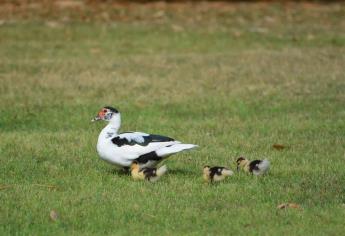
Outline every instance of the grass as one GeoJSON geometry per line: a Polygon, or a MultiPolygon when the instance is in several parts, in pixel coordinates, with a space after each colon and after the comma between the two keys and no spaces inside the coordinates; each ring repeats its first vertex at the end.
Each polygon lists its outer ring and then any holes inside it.
{"type": "Polygon", "coordinates": [[[345,24],[343,4],[317,5],[306,8],[301,4],[284,5],[229,5],[239,10],[228,13],[214,7],[196,22],[193,15],[187,14],[194,9],[188,5],[180,11],[166,10],[168,16],[161,20],[146,20],[134,14],[134,19],[85,22],[73,17],[67,22],[35,15],[24,19],[17,15],[6,15],[4,22],[0,27],[0,214],[0,235],[130,235],[230,235],[339,235],[344,232],[345,202],[345,150],[344,97],[345,85],[345,38],[342,28],[345,24]],[[181,141],[201,145],[197,151],[179,154],[166,161],[170,172],[157,183],[135,182],[98,158],[95,148],[97,137],[104,124],[91,124],[90,121],[103,105],[113,105],[122,112],[123,124],[122,131],[135,130],[171,136],[181,141]],[[241,155],[251,158],[268,158],[272,165],[270,174],[259,179],[240,173],[219,184],[210,186],[202,183],[202,166],[206,164],[229,166],[234,169],[234,160],[241,155]],[[276,210],[277,205],[286,202],[298,203],[302,209],[276,210]],[[271,147],[277,142],[287,147],[280,152],[271,147]],[[57,221],[52,221],[49,215],[52,210],[58,213],[57,221]]]}

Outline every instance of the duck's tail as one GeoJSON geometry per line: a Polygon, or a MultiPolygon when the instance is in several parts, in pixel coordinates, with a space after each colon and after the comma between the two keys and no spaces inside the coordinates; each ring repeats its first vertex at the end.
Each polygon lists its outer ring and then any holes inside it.
{"type": "Polygon", "coordinates": [[[192,144],[182,144],[178,143],[176,144],[175,144],[158,149],[156,152],[158,156],[165,157],[169,156],[182,151],[187,150],[193,149],[199,146],[192,144]]]}

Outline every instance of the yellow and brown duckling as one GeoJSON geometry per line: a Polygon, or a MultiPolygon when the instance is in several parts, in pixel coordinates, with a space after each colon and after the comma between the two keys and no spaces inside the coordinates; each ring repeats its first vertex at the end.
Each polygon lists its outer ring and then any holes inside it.
{"type": "Polygon", "coordinates": [[[131,165],[130,167],[131,171],[131,175],[134,180],[149,180],[150,182],[154,182],[156,181],[163,175],[167,172],[167,168],[166,165],[164,165],[158,168],[149,168],[147,167],[140,169],[138,162],[134,161],[131,165]]]}
{"type": "Polygon", "coordinates": [[[229,169],[228,168],[215,166],[216,167],[204,166],[203,173],[203,177],[205,181],[213,183],[211,182],[214,182],[223,180],[228,176],[229,176],[233,175],[233,171],[232,171],[229,169]]]}
{"type": "Polygon", "coordinates": [[[245,172],[251,173],[257,176],[260,175],[267,173],[270,167],[270,163],[267,159],[261,160],[255,160],[251,161],[243,157],[239,157],[236,162],[237,164],[237,170],[243,169],[245,172]]]}

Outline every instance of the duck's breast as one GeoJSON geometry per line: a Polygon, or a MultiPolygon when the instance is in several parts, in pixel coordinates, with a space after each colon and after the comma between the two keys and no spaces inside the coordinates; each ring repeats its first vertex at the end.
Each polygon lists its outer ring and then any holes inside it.
{"type": "Polygon", "coordinates": [[[120,166],[128,166],[132,163],[125,156],[123,152],[115,145],[111,142],[111,139],[107,139],[101,136],[103,135],[101,134],[98,140],[97,145],[97,151],[101,159],[110,163],[113,164],[120,166]]]}

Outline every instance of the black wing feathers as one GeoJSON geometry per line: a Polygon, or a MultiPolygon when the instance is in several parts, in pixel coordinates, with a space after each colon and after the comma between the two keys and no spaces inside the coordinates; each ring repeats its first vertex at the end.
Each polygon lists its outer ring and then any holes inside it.
{"type": "Polygon", "coordinates": [[[113,143],[118,146],[121,147],[119,146],[128,145],[135,145],[133,144],[129,144],[132,142],[128,142],[128,140],[124,138],[120,138],[118,135],[116,138],[115,136],[112,140],[111,138],[112,143],[113,143]]]}
{"type": "Polygon", "coordinates": [[[136,160],[137,162],[141,164],[146,163],[149,161],[159,161],[163,158],[161,157],[159,157],[155,151],[151,152],[150,152],[139,156],[136,160]]]}
{"type": "MultiPolygon", "coordinates": [[[[129,145],[131,146],[136,145],[147,146],[149,143],[154,142],[166,142],[175,141],[175,140],[169,137],[159,135],[151,134],[152,135],[142,136],[143,142],[138,142],[137,140],[133,139],[128,139],[124,137],[117,136],[115,137],[111,140],[112,142],[113,143],[118,146],[129,145]]],[[[125,133],[121,133],[124,134],[130,133],[132,132],[127,132],[125,133]]]]}
{"type": "Polygon", "coordinates": [[[151,142],[166,142],[175,141],[175,140],[169,137],[158,135],[152,134],[144,138],[150,139],[148,140],[151,140],[151,142]]]}

